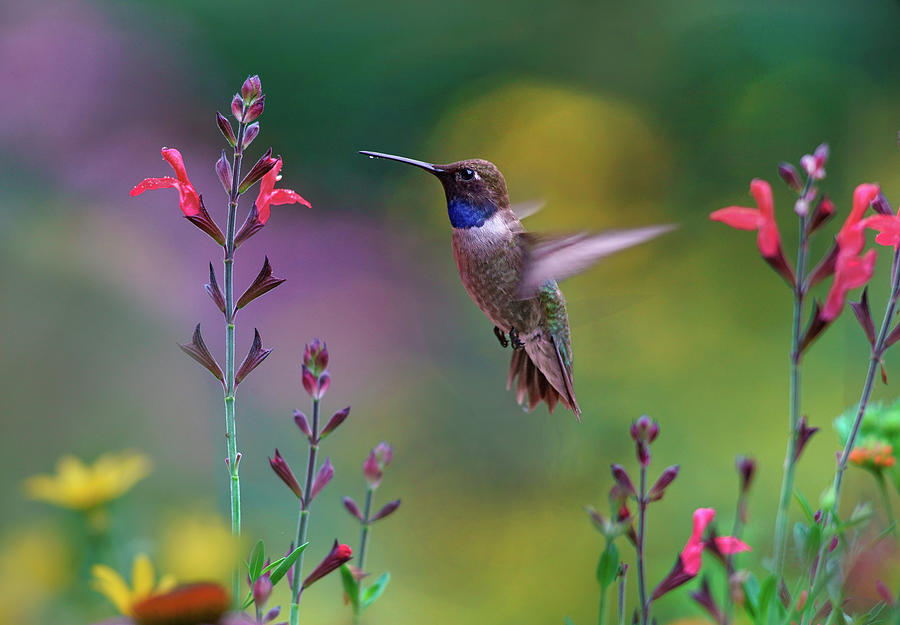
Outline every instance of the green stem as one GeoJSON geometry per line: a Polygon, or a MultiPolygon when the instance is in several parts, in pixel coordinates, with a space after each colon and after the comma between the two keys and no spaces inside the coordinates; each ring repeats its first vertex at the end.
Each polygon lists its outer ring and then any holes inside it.
{"type": "MultiPolygon", "coordinates": [[[[235,412],[235,343],[233,266],[235,247],[235,230],[242,157],[242,143],[246,124],[240,122],[233,157],[232,170],[233,174],[228,206],[228,217],[224,260],[225,322],[226,327],[225,340],[226,357],[225,362],[225,381],[224,398],[227,453],[230,482],[231,524],[232,535],[237,537],[241,536],[241,514],[239,464],[235,412]]],[[[232,573],[232,596],[238,601],[240,594],[240,570],[236,567],[232,573]]]]}
{"type": "MultiPolygon", "coordinates": [[[[879,487],[889,526],[894,526],[895,520],[892,509],[889,492],[888,490],[883,472],[879,470],[878,472],[874,474],[879,487]]],[[[891,532],[896,534],[896,528],[894,527],[891,532]]]]}
{"type": "Polygon", "coordinates": [[[620,570],[621,574],[619,578],[617,601],[617,615],[618,625],[625,625],[625,610],[626,604],[625,600],[626,582],[626,575],[627,571],[624,565],[620,565],[620,570]]]}
{"type": "Polygon", "coordinates": [[[647,500],[646,495],[646,477],[647,471],[646,467],[642,464],[640,470],[638,509],[638,525],[637,544],[636,548],[637,554],[638,583],[641,612],[641,625],[648,625],[649,622],[650,602],[647,597],[645,577],[645,562],[644,553],[647,500]]]}
{"type": "MultiPolygon", "coordinates": [[[[312,484],[316,469],[316,462],[319,439],[319,399],[313,399],[312,406],[312,423],[305,482],[305,487],[298,517],[297,540],[296,546],[304,545],[307,541],[310,508],[312,484]]],[[[299,556],[294,565],[292,595],[290,615],[290,625],[299,625],[299,603],[302,592],[302,571],[305,549],[299,556]]]]}
{"type": "Polygon", "coordinates": [[[602,586],[599,602],[598,613],[598,625],[605,625],[606,621],[606,602],[607,588],[602,586]]]}
{"type": "MultiPolygon", "coordinates": [[[[360,541],[357,562],[360,569],[364,570],[368,544],[371,512],[375,487],[367,486],[363,515],[364,520],[361,524],[360,541]]],[[[362,591],[362,587],[360,583],[357,587],[357,600],[356,605],[359,605],[359,601],[362,591]]],[[[358,623],[361,615],[359,610],[354,613],[354,623],[358,623]]]]}
{"type": "MultiPolygon", "coordinates": [[[[805,292],[805,270],[807,251],[807,225],[805,216],[799,216],[799,236],[794,291],[794,299],[790,361],[789,416],[789,433],[784,465],[784,471],[775,526],[774,547],[774,562],[776,579],[781,579],[784,571],[785,551],[788,532],[788,517],[795,476],[796,458],[797,429],[800,417],[800,362],[801,358],[800,349],[802,314],[805,292]]],[[[801,197],[807,194],[811,181],[810,177],[801,193],[801,197]]]]}

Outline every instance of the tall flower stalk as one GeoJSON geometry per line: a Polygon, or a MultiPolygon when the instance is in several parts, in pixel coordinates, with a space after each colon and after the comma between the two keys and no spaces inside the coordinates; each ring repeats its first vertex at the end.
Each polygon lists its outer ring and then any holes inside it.
{"type": "MultiPolygon", "coordinates": [[[[226,218],[228,223],[224,235],[205,207],[203,200],[188,178],[181,153],[177,149],[163,148],[162,155],[175,171],[176,177],[147,178],[131,189],[132,197],[152,189],[175,188],[179,194],[179,205],[185,217],[222,247],[224,252],[223,266],[224,292],[220,289],[212,263],[206,292],[223,315],[225,328],[225,366],[223,371],[205,343],[198,323],[190,343],[179,347],[209,371],[222,385],[224,398],[226,458],[229,481],[231,528],[233,536],[241,536],[241,490],[239,470],[241,455],[238,445],[235,401],[237,386],[267,357],[271,350],[263,348],[259,331],[255,330],[251,348],[240,365],[236,366],[235,327],[236,312],[257,298],[281,284],[284,280],[273,276],[271,266],[267,257],[258,276],[239,298],[235,299],[234,278],[235,254],[240,245],[264,226],[270,215],[270,204],[300,203],[309,206],[309,202],[290,189],[273,189],[282,167],[281,159],[273,157],[271,148],[257,161],[247,174],[242,176],[242,165],[245,151],[258,135],[260,127],[257,121],[264,109],[265,99],[258,76],[247,77],[231,104],[231,112],[237,122],[237,134],[230,122],[219,112],[215,122],[233,153],[229,161],[224,150],[215,164],[215,170],[227,196],[226,218]],[[259,194],[242,227],[237,229],[237,216],[240,197],[256,184],[260,183],[259,194]]],[[[232,581],[232,594],[236,599],[239,589],[239,571],[235,568],[232,581]]]]}

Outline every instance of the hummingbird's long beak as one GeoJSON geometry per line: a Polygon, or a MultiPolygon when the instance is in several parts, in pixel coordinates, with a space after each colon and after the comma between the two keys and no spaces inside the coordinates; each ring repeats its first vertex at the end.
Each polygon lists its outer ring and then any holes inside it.
{"type": "Polygon", "coordinates": [[[380,158],[405,163],[421,168],[434,174],[443,173],[444,170],[433,164],[409,158],[372,151],[360,151],[359,153],[367,156],[370,158],[380,158]]]}

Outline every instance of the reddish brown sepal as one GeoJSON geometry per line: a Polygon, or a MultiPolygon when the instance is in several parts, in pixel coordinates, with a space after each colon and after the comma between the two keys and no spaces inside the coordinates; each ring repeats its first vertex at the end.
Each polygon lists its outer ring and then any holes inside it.
{"type": "Polygon", "coordinates": [[[356,518],[361,522],[366,522],[358,506],[354,500],[350,496],[346,496],[341,500],[344,506],[350,514],[356,518]]]}
{"type": "Polygon", "coordinates": [[[272,270],[268,257],[266,256],[262,267],[259,273],[253,282],[241,296],[238,300],[235,309],[239,310],[255,299],[282,284],[285,280],[281,278],[273,277],[272,270]]]}
{"type": "Polygon", "coordinates": [[[704,576],[701,582],[701,586],[699,590],[694,592],[690,595],[692,599],[707,611],[715,623],[723,623],[727,622],[724,614],[712,596],[707,578],[704,576]]]}
{"type": "Polygon", "coordinates": [[[217,112],[216,119],[217,124],[223,136],[230,146],[233,147],[236,145],[237,141],[231,124],[222,114],[217,112]]]}
{"type": "Polygon", "coordinates": [[[241,95],[244,101],[249,104],[251,103],[261,96],[261,82],[258,75],[252,75],[245,80],[241,88],[241,95]]]}
{"type": "Polygon", "coordinates": [[[225,312],[225,300],[219,288],[212,263],[209,264],[210,271],[209,283],[204,286],[205,290],[219,310],[224,314],[225,312]]]}
{"type": "Polygon", "coordinates": [[[191,344],[179,344],[179,347],[187,354],[213,374],[218,380],[224,384],[224,376],[220,367],[206,346],[201,334],[200,324],[196,325],[191,344]]]}
{"type": "Polygon", "coordinates": [[[223,234],[217,225],[213,220],[206,209],[201,196],[199,198],[199,208],[197,214],[191,215],[186,215],[185,218],[213,239],[221,246],[225,247],[225,239],[223,234]]]}
{"type": "Polygon", "coordinates": [[[231,105],[231,111],[234,117],[239,121],[243,121],[244,113],[244,103],[241,95],[236,93],[233,98],[231,105]]]}
{"type": "Polygon", "coordinates": [[[246,376],[265,360],[267,356],[271,353],[272,349],[263,349],[260,335],[258,329],[254,329],[254,338],[250,350],[238,369],[235,375],[235,383],[240,384],[246,376]]]}
{"type": "Polygon", "coordinates": [[[833,203],[827,196],[823,196],[817,204],[810,219],[807,232],[812,233],[828,222],[835,214],[835,207],[833,203]]]}
{"type": "Polygon", "coordinates": [[[664,470],[656,482],[652,487],[648,496],[650,501],[657,501],[663,498],[666,488],[674,481],[678,474],[679,470],[679,465],[672,465],[664,470]]]}
{"type": "Polygon", "coordinates": [[[839,253],[839,247],[836,242],[832,246],[827,254],[810,273],[807,282],[807,288],[810,288],[834,274],[836,263],[839,253]]]}
{"type": "Polygon", "coordinates": [[[807,422],[806,416],[802,416],[799,420],[795,435],[794,458],[794,463],[798,460],[809,441],[815,433],[819,431],[819,427],[810,427],[807,422]]]}
{"type": "Polygon", "coordinates": [[[820,306],[818,302],[814,302],[814,307],[811,318],[807,327],[800,340],[797,357],[798,359],[821,334],[828,326],[831,322],[822,318],[820,306]]]}
{"type": "Polygon", "coordinates": [[[260,158],[246,175],[239,185],[239,193],[243,194],[254,184],[258,181],[275,166],[279,162],[277,158],[272,157],[272,148],[270,147],[260,158]]]}
{"type": "Polygon", "coordinates": [[[756,471],[756,462],[753,458],[745,456],[738,456],[736,460],[736,466],[739,477],[739,489],[741,494],[746,495],[749,491],[752,481],[756,471]]]}
{"type": "Polygon", "coordinates": [[[269,464],[278,477],[285,483],[298,499],[303,500],[303,494],[302,488],[287,463],[276,447],[274,454],[274,458],[269,458],[269,464]]]}
{"type": "Polygon", "coordinates": [[[794,286],[795,284],[795,276],[794,271],[785,257],[783,251],[779,246],[775,254],[768,256],[764,256],[764,260],[782,277],[784,278],[789,285],[794,286]]]}
{"type": "Polygon", "coordinates": [[[340,426],[348,416],[350,411],[350,406],[336,412],[324,427],[319,438],[324,438],[340,426]]]}
{"type": "Polygon", "coordinates": [[[861,326],[870,345],[874,347],[876,338],[874,324],[871,315],[867,294],[867,286],[863,291],[860,302],[850,302],[850,306],[861,326]]]}
{"type": "Polygon", "coordinates": [[[882,192],[879,192],[871,204],[874,211],[882,215],[893,216],[894,214],[889,202],[882,192]]]}
{"type": "Polygon", "coordinates": [[[191,625],[203,623],[217,623],[230,607],[230,599],[226,590],[218,584],[210,583],[197,583],[177,587],[166,593],[154,595],[140,601],[132,606],[134,621],[139,625],[191,625]]]}
{"type": "Polygon", "coordinates": [[[235,248],[239,247],[244,242],[264,227],[265,224],[259,219],[259,214],[256,205],[254,204],[251,209],[241,228],[235,238],[235,248]]]}
{"type": "Polygon", "coordinates": [[[330,481],[334,475],[334,469],[329,459],[327,456],[315,477],[311,486],[309,496],[309,500],[312,501],[330,481]]]}
{"type": "Polygon", "coordinates": [[[398,499],[388,503],[384,506],[371,518],[371,523],[385,518],[390,515],[398,509],[402,501],[398,499]]]}
{"type": "Polygon", "coordinates": [[[678,587],[689,581],[696,576],[692,575],[685,571],[684,565],[680,557],[678,557],[673,567],[668,574],[655,588],[651,596],[652,600],[656,600],[678,587]]]}
{"type": "Polygon", "coordinates": [[[885,350],[890,347],[900,339],[900,325],[897,325],[891,332],[888,336],[885,341],[885,350]]]}

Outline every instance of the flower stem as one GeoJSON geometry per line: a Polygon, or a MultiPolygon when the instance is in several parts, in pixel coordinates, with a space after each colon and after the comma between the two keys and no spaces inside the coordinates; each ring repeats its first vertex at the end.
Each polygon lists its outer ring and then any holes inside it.
{"type": "Polygon", "coordinates": [[[357,561],[359,569],[364,569],[367,550],[370,522],[371,510],[375,488],[371,486],[367,486],[366,496],[364,506],[364,521],[361,526],[360,539],[360,544],[357,561]]]}
{"type": "Polygon", "coordinates": [[[606,621],[606,602],[607,588],[602,586],[599,602],[598,613],[598,625],[605,625],[606,621]]]}
{"type": "MultiPolygon", "coordinates": [[[[895,250],[891,275],[891,293],[877,338],[871,352],[870,360],[858,407],[857,414],[843,450],[839,458],[832,487],[833,497],[833,504],[827,512],[823,527],[827,529],[833,522],[839,510],[841,489],[850,454],[854,448],[864,414],[871,396],[877,370],[882,361],[883,355],[887,348],[886,344],[897,307],[898,297],[900,297],[900,248],[895,250]]],[[[824,541],[818,552],[817,565],[809,588],[816,589],[822,570],[826,569],[826,560],[829,554],[826,550],[827,541],[824,541]]]]}
{"type": "Polygon", "coordinates": [[[625,625],[625,610],[626,604],[625,600],[626,582],[626,575],[627,571],[623,564],[620,570],[621,574],[619,580],[617,602],[617,617],[618,625],[625,625]]]}
{"type": "Polygon", "coordinates": [[[874,474],[878,484],[889,526],[892,526],[892,533],[896,534],[895,519],[893,513],[890,497],[883,472],[879,470],[878,472],[874,474]]]}
{"type": "MultiPolygon", "coordinates": [[[[235,230],[242,157],[242,144],[246,123],[239,123],[238,136],[233,155],[232,172],[232,182],[229,196],[226,241],[224,257],[225,323],[226,327],[225,342],[226,356],[224,397],[227,453],[230,478],[231,528],[233,536],[241,536],[241,515],[239,465],[235,414],[235,341],[233,267],[235,248],[235,230]]],[[[240,587],[240,569],[234,568],[232,575],[232,596],[238,599],[240,587]]]]}
{"type": "Polygon", "coordinates": [[[647,504],[646,489],[647,471],[642,462],[640,470],[640,477],[638,506],[638,525],[637,544],[636,548],[637,554],[637,567],[638,583],[641,612],[641,625],[648,625],[649,621],[650,602],[647,597],[645,575],[645,560],[644,556],[645,536],[645,527],[647,504]]]}
{"type": "MultiPolygon", "coordinates": [[[[789,417],[789,434],[778,510],[776,517],[774,542],[775,546],[774,561],[776,579],[782,579],[784,568],[785,552],[788,530],[788,517],[795,475],[796,459],[797,428],[799,423],[801,390],[800,381],[800,366],[801,356],[800,349],[802,313],[805,296],[805,268],[808,244],[806,216],[799,216],[799,238],[797,254],[790,360],[789,417]]],[[[809,189],[811,178],[809,178],[800,197],[805,196],[809,189]]]]}
{"type": "MultiPolygon", "coordinates": [[[[312,399],[312,424],[311,429],[312,435],[310,439],[304,493],[298,517],[297,546],[305,544],[307,540],[312,484],[316,469],[316,460],[318,448],[319,426],[319,399],[312,399]]],[[[302,568],[305,549],[299,556],[294,566],[293,577],[292,598],[290,614],[290,625],[299,625],[299,603],[302,592],[303,581],[302,576],[302,568]]]]}

